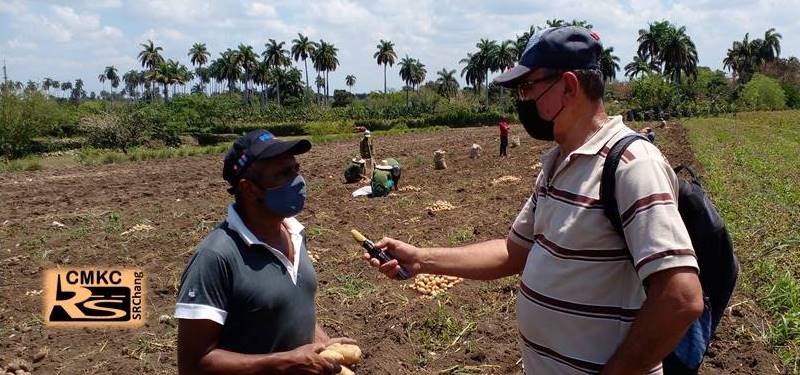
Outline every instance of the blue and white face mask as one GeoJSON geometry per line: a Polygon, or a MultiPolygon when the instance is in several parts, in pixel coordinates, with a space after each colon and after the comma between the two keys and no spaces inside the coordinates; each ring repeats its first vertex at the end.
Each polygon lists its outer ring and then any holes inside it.
{"type": "Polygon", "coordinates": [[[295,178],[283,185],[275,188],[265,189],[263,199],[263,203],[268,210],[281,217],[286,218],[296,216],[304,207],[306,195],[305,180],[301,175],[297,175],[295,178]]]}

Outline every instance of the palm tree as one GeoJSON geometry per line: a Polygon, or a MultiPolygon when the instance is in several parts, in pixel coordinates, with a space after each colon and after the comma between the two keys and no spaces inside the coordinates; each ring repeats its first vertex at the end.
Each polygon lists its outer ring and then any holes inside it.
{"type": "Polygon", "coordinates": [[[489,76],[490,72],[498,71],[500,67],[497,62],[497,50],[499,47],[496,41],[490,41],[482,37],[476,45],[478,51],[475,55],[477,59],[478,65],[485,71],[484,78],[486,82],[486,106],[489,107],[489,76]]]}
{"type": "Polygon", "coordinates": [[[318,74],[315,80],[315,84],[317,88],[317,95],[320,96],[321,96],[321,88],[325,88],[325,79],[321,76],[318,74]]]}
{"type": "Polygon", "coordinates": [[[570,22],[565,24],[565,25],[570,26],[574,26],[583,27],[587,29],[592,29],[593,25],[589,23],[585,20],[578,20],[574,19],[570,22]]]}
{"type": "Polygon", "coordinates": [[[214,72],[219,81],[226,80],[228,85],[229,95],[231,95],[236,89],[236,82],[238,82],[242,74],[240,63],[240,59],[238,56],[238,51],[229,48],[220,54],[220,58],[213,63],[212,66],[216,64],[214,67],[214,72]]]}
{"type": "Polygon", "coordinates": [[[325,90],[325,102],[327,103],[329,88],[329,71],[335,71],[339,64],[337,55],[338,49],[332,44],[328,43],[321,39],[320,41],[316,46],[315,51],[312,57],[312,61],[315,68],[318,72],[322,72],[324,76],[325,82],[324,86],[325,90]]]}
{"type": "Polygon", "coordinates": [[[723,60],[723,67],[732,71],[734,81],[737,81],[737,76],[740,83],[747,82],[754,71],[757,64],[757,55],[755,51],[756,44],[749,40],[749,33],[746,33],[742,41],[734,41],[732,47],[727,50],[726,56],[723,60]]]}
{"type": "Polygon", "coordinates": [[[253,73],[257,66],[258,62],[258,55],[254,50],[252,46],[241,44],[237,48],[236,53],[234,56],[236,60],[236,65],[243,70],[243,71],[239,78],[243,82],[246,101],[249,105],[251,102],[251,95],[249,83],[252,79],[253,73]]]}
{"type": "Polygon", "coordinates": [[[466,58],[460,60],[458,64],[465,64],[465,67],[461,71],[461,76],[465,78],[466,83],[473,86],[476,95],[480,95],[480,87],[483,81],[485,72],[481,65],[480,67],[477,55],[472,53],[468,53],[466,58]]]}
{"type": "MultiPolygon", "coordinates": [[[[153,77],[156,76],[152,73],[159,64],[164,61],[163,57],[161,56],[160,51],[163,51],[163,48],[159,46],[155,46],[151,39],[146,42],[139,45],[144,49],[138,54],[138,57],[142,67],[146,67],[151,73],[150,76],[153,77]]],[[[148,80],[149,83],[152,84],[152,80],[148,80]]]]}
{"type": "Polygon", "coordinates": [[[46,91],[48,97],[50,95],[49,92],[49,91],[52,86],[53,80],[49,78],[44,78],[41,86],[44,91],[46,91]]]}
{"type": "Polygon", "coordinates": [[[130,98],[135,99],[138,95],[136,88],[139,82],[138,77],[139,79],[139,73],[135,70],[130,70],[123,75],[122,79],[125,85],[125,89],[127,93],[130,98]]]}
{"type": "MultiPolygon", "coordinates": [[[[406,55],[399,63],[400,69],[399,74],[401,78],[405,83],[406,86],[410,87],[412,80],[412,71],[416,61],[415,59],[411,58],[406,55]]],[[[407,105],[409,105],[409,101],[408,90],[406,90],[407,105]]]]}
{"type": "Polygon", "coordinates": [[[661,54],[662,42],[664,35],[672,26],[668,21],[655,21],[657,22],[650,23],[647,30],[641,28],[638,32],[639,36],[637,40],[639,46],[637,51],[638,55],[645,57],[651,61],[659,67],[658,71],[660,72],[662,62],[659,58],[661,54]]]}
{"type": "Polygon", "coordinates": [[[63,81],[60,85],[60,90],[63,92],[67,92],[72,90],[72,83],[68,81],[64,82],[63,81]]]}
{"type": "Polygon", "coordinates": [[[668,21],[658,21],[649,24],[648,30],[639,29],[638,48],[638,54],[648,59],[659,66],[659,70],[663,68],[663,73],[669,77],[673,83],[680,83],[682,73],[691,77],[696,76],[697,59],[697,53],[694,43],[687,34],[685,26],[677,27],[668,21]]]}
{"type": "Polygon", "coordinates": [[[110,83],[111,81],[112,91],[112,99],[114,95],[114,89],[118,87],[120,82],[120,78],[118,75],[117,70],[113,65],[111,66],[107,66],[104,71],[106,78],[110,83]]]}
{"type": "Polygon", "coordinates": [[[546,23],[547,27],[559,27],[566,26],[567,24],[564,20],[560,19],[550,19],[552,20],[547,20],[546,23]]]}
{"type": "Polygon", "coordinates": [[[647,57],[641,54],[637,54],[633,59],[633,61],[625,66],[625,76],[632,79],[637,76],[653,72],[658,70],[658,65],[653,62],[647,57]]]}
{"type": "Polygon", "coordinates": [[[411,71],[411,82],[413,88],[418,89],[420,84],[425,80],[427,72],[425,65],[421,63],[418,59],[415,59],[411,71]]]}
{"type": "Polygon", "coordinates": [[[386,76],[387,66],[393,66],[397,57],[397,56],[394,50],[394,46],[393,42],[384,40],[380,40],[377,46],[376,45],[377,51],[373,56],[376,60],[378,65],[384,65],[384,94],[388,93],[387,92],[387,78],[386,76]]]}
{"type": "Polygon", "coordinates": [[[455,77],[456,70],[448,70],[444,68],[436,73],[438,77],[436,81],[437,86],[439,94],[444,96],[449,99],[457,93],[458,88],[459,84],[455,77]]]}
{"type": "Polygon", "coordinates": [[[253,77],[254,84],[261,86],[261,103],[262,105],[266,104],[267,91],[267,87],[270,82],[272,77],[269,65],[264,61],[260,61],[258,65],[254,72],[253,77]]]}
{"type": "Polygon", "coordinates": [[[682,26],[678,28],[673,27],[665,34],[660,47],[661,52],[659,60],[664,63],[664,74],[671,77],[673,83],[678,84],[681,82],[681,74],[691,77],[695,77],[697,68],[698,56],[694,43],[686,33],[686,28],[682,26]]]}
{"type": "Polygon", "coordinates": [[[352,88],[355,84],[356,82],[356,78],[355,76],[351,74],[352,75],[347,75],[345,78],[345,82],[347,86],[348,86],[351,93],[352,93],[352,88]]]}
{"type": "Polygon", "coordinates": [[[616,73],[620,68],[619,61],[620,61],[619,57],[613,55],[614,49],[613,47],[603,48],[600,58],[600,69],[603,75],[604,80],[608,82],[614,80],[616,77],[616,73]]]}
{"type": "MultiPolygon", "coordinates": [[[[280,70],[284,67],[291,64],[291,60],[289,56],[289,51],[283,48],[285,42],[278,43],[275,39],[269,39],[265,46],[265,50],[262,54],[264,61],[269,68],[274,68],[280,70]]],[[[278,101],[280,105],[280,85],[276,84],[278,101]]]]}
{"type": "Polygon", "coordinates": [[[302,59],[304,63],[305,78],[306,82],[306,87],[310,88],[309,84],[307,64],[307,60],[314,52],[315,44],[302,34],[298,33],[298,38],[292,40],[292,44],[291,51],[292,56],[296,62],[302,59]]]}
{"type": "Polygon", "coordinates": [[[103,87],[105,92],[105,83],[107,79],[105,72],[100,74],[99,73],[98,78],[97,76],[98,80],[101,84],[103,87]]]}
{"type": "MultiPolygon", "coordinates": [[[[203,65],[205,65],[208,61],[210,54],[208,51],[205,43],[194,43],[190,49],[188,53],[192,66],[197,66],[196,74],[200,76],[199,70],[203,69],[203,65]]],[[[204,84],[201,79],[201,87],[204,87],[204,84]]]]}
{"type": "Polygon", "coordinates": [[[761,44],[759,52],[760,57],[765,61],[771,61],[775,59],[780,57],[781,48],[780,45],[780,40],[782,39],[782,35],[776,32],[774,28],[769,28],[765,33],[764,38],[761,44]]]}
{"type": "MultiPolygon", "coordinates": [[[[514,41],[510,40],[506,40],[499,44],[494,51],[493,64],[501,73],[508,69],[512,68],[517,56],[516,45],[514,41]]],[[[501,97],[504,96],[504,89],[501,85],[500,89],[501,91],[501,97]]]]}
{"type": "Polygon", "coordinates": [[[516,59],[517,61],[521,59],[523,52],[524,52],[531,37],[533,37],[537,31],[541,30],[541,28],[534,25],[531,25],[528,30],[517,36],[514,42],[514,47],[516,54],[516,59]]]}

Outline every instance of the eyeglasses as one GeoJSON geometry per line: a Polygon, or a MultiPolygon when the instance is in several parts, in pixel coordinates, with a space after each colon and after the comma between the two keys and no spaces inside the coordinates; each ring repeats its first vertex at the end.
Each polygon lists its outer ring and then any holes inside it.
{"type": "Polygon", "coordinates": [[[517,92],[519,100],[524,101],[529,95],[533,89],[536,84],[553,80],[554,79],[560,78],[562,73],[556,73],[538,79],[528,80],[524,81],[517,86],[517,92]]]}

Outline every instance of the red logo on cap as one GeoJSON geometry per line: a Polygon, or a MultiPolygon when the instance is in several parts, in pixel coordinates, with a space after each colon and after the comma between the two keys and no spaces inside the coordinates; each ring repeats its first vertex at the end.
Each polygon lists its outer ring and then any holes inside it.
{"type": "Polygon", "coordinates": [[[600,37],[598,33],[593,31],[590,34],[592,38],[596,40],[597,41],[601,40],[600,39],[600,37]]]}

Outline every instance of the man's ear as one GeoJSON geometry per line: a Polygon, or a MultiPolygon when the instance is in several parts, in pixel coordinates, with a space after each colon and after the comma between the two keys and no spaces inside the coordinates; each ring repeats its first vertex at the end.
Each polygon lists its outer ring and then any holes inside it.
{"type": "Polygon", "coordinates": [[[238,183],[238,188],[242,197],[246,197],[257,196],[259,192],[257,190],[259,189],[253,182],[246,178],[241,178],[238,183]]]}
{"type": "Polygon", "coordinates": [[[568,100],[573,100],[578,95],[580,84],[578,79],[574,72],[569,71],[562,74],[562,79],[564,83],[564,94],[567,96],[568,100]]]}

